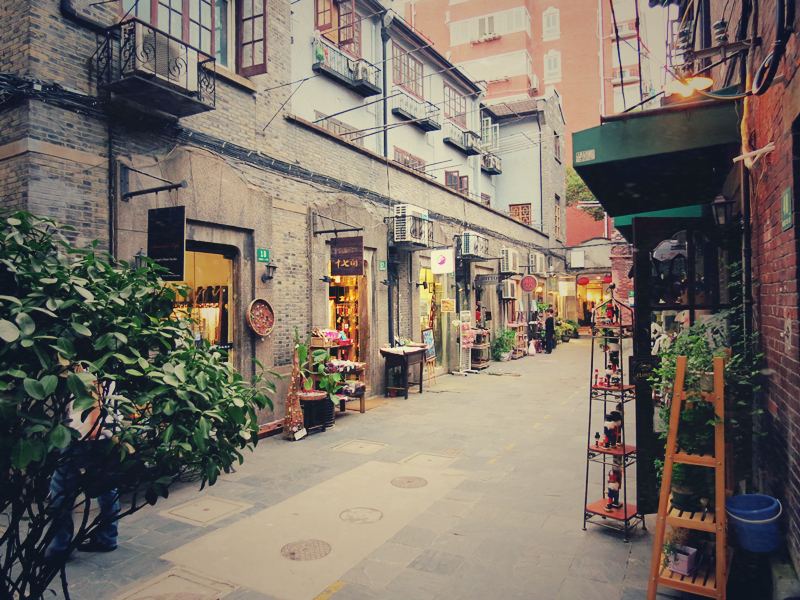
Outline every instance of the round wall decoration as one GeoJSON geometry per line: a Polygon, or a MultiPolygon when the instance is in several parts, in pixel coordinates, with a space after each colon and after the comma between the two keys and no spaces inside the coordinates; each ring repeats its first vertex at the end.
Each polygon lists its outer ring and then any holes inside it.
{"type": "Polygon", "coordinates": [[[247,309],[246,316],[248,326],[258,335],[262,337],[268,336],[271,332],[274,326],[275,319],[273,310],[267,301],[261,298],[257,298],[251,302],[247,309]]]}

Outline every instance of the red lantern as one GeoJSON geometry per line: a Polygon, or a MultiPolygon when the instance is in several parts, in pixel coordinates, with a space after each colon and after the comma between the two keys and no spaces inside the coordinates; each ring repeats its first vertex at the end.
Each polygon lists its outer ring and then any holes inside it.
{"type": "Polygon", "coordinates": [[[606,284],[611,284],[613,280],[612,277],[613,276],[608,275],[604,277],[603,282],[606,284]]]}
{"type": "Polygon", "coordinates": [[[591,280],[587,277],[582,277],[577,280],[577,284],[580,285],[585,285],[589,283],[590,281],[591,280]]]}

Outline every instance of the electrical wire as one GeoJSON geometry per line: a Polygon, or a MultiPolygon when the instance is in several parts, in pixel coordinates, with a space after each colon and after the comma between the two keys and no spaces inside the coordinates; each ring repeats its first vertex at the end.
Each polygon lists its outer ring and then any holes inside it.
{"type": "MultiPolygon", "coordinates": [[[[617,50],[618,58],[620,69],[620,77],[622,77],[623,64],[622,63],[620,44],[620,39],[617,22],[615,14],[614,5],[614,0],[609,0],[610,5],[611,7],[612,19],[614,27],[617,45],[617,50]]],[[[627,108],[626,107],[624,85],[621,86],[621,92],[623,105],[623,109],[627,108]]]]}

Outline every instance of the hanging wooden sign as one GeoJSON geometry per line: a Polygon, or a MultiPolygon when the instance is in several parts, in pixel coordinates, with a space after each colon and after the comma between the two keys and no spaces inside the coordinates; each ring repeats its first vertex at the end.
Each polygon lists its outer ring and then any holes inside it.
{"type": "Polygon", "coordinates": [[[331,258],[331,276],[363,276],[363,236],[355,236],[344,238],[335,238],[330,240],[331,258]]]}
{"type": "Polygon", "coordinates": [[[169,272],[160,274],[162,281],[183,281],[185,277],[185,206],[177,206],[148,210],[148,221],[147,254],[157,265],[167,268],[169,272]]]}

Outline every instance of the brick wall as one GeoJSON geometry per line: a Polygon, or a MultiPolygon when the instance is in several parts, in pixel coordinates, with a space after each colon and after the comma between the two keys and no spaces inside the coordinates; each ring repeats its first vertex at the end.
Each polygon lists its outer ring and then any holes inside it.
{"type": "MultiPolygon", "coordinates": [[[[760,420],[760,428],[768,434],[756,442],[755,483],[757,491],[778,497],[783,504],[785,516],[782,522],[796,567],[800,568],[800,472],[798,465],[800,454],[800,357],[798,353],[798,221],[795,213],[793,226],[784,232],[781,226],[781,194],[789,187],[793,189],[792,212],[796,211],[797,186],[800,179],[800,166],[796,160],[800,151],[800,90],[798,36],[793,34],[777,71],[786,81],[773,84],[764,95],[750,98],[744,111],[745,151],[756,150],[774,141],[776,150],[760,159],[750,171],[754,320],[766,366],[767,382],[758,400],[765,413],[760,420]]],[[[759,2],[759,34],[765,42],[756,50],[755,66],[761,65],[775,38],[775,0],[759,2]]],[[[725,3],[720,0],[712,0],[712,21],[718,19],[725,3]]],[[[730,23],[738,23],[741,7],[737,2],[730,23]]],[[[794,0],[796,15],[800,13],[800,1],[794,0]]]]}
{"type": "MultiPolygon", "coordinates": [[[[633,292],[633,280],[628,276],[633,266],[633,255],[631,247],[616,229],[612,229],[611,236],[611,240],[614,244],[611,248],[611,263],[612,279],[615,286],[615,297],[624,304],[628,304],[629,292],[633,292]]],[[[623,322],[630,325],[632,315],[627,311],[623,311],[623,322]]]]}

